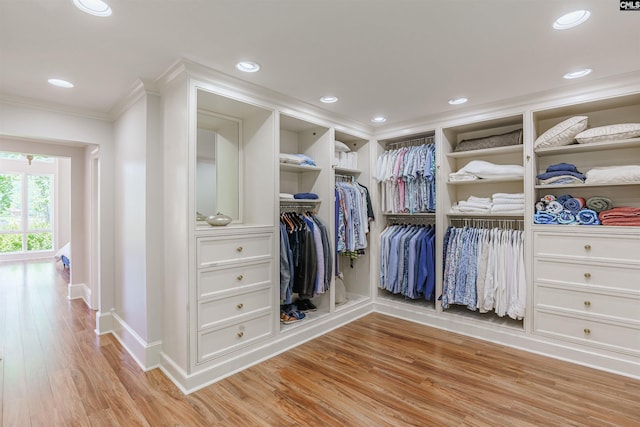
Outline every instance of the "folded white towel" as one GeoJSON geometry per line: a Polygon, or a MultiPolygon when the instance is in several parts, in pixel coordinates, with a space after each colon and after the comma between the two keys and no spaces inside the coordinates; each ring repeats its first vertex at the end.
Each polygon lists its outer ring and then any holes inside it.
{"type": "Polygon", "coordinates": [[[458,171],[458,173],[463,172],[471,174],[481,178],[517,177],[521,177],[524,176],[524,167],[520,165],[500,165],[480,160],[473,160],[458,171]]]}
{"type": "Polygon", "coordinates": [[[610,184],[621,183],[640,182],[640,166],[636,165],[625,165],[621,166],[600,167],[593,168],[586,172],[586,177],[585,184],[610,184]]]}
{"type": "Polygon", "coordinates": [[[289,193],[279,193],[279,198],[282,200],[291,200],[295,199],[293,194],[289,193]]]}
{"type": "Polygon", "coordinates": [[[492,199],[500,198],[501,199],[507,199],[505,198],[512,199],[524,199],[524,193],[495,193],[492,195],[492,199]]]}
{"type": "Polygon", "coordinates": [[[494,198],[493,201],[493,205],[507,205],[520,204],[524,204],[524,198],[522,199],[509,199],[497,198],[499,199],[494,198]]]}
{"type": "Polygon", "coordinates": [[[496,205],[492,206],[491,211],[492,212],[499,212],[503,213],[512,212],[524,212],[524,204],[511,204],[507,205],[496,205]]]}
{"type": "Polygon", "coordinates": [[[469,181],[473,181],[478,179],[478,177],[472,174],[463,172],[457,172],[455,173],[450,173],[449,176],[449,181],[452,182],[469,181]]]}
{"type": "Polygon", "coordinates": [[[479,203],[489,205],[491,204],[491,200],[490,198],[486,198],[478,197],[471,195],[467,200],[467,202],[474,203],[479,203]]]}

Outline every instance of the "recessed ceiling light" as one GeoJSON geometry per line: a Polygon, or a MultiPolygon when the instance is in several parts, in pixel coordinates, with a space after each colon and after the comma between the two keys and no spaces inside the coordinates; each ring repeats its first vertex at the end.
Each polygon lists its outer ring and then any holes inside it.
{"type": "Polygon", "coordinates": [[[112,14],[112,10],[108,4],[101,0],[73,0],[74,5],[79,9],[84,12],[95,16],[102,17],[107,17],[112,14]]]}
{"type": "Polygon", "coordinates": [[[590,11],[586,10],[579,10],[565,14],[558,19],[553,23],[553,28],[559,30],[563,30],[573,28],[583,23],[589,19],[590,15],[590,11]]]}
{"type": "Polygon", "coordinates": [[[459,97],[459,98],[450,99],[448,102],[449,104],[454,105],[458,105],[466,103],[468,100],[468,99],[463,97],[459,97]]]}
{"type": "Polygon", "coordinates": [[[260,65],[254,62],[250,61],[241,61],[236,64],[236,68],[241,71],[245,72],[250,73],[256,72],[260,70],[260,65]]]}
{"type": "Polygon", "coordinates": [[[54,78],[50,78],[49,80],[48,78],[48,83],[55,86],[63,88],[73,88],[74,86],[72,83],[61,79],[54,78]]]}
{"type": "Polygon", "coordinates": [[[338,101],[338,98],[334,96],[324,96],[320,98],[320,101],[324,103],[334,103],[338,101]]]}
{"type": "Polygon", "coordinates": [[[563,76],[566,79],[574,79],[586,76],[592,72],[592,69],[585,68],[585,69],[567,73],[563,76]]]}
{"type": "Polygon", "coordinates": [[[373,118],[370,120],[374,123],[382,123],[386,122],[387,119],[385,117],[381,116],[377,116],[373,118]]]}

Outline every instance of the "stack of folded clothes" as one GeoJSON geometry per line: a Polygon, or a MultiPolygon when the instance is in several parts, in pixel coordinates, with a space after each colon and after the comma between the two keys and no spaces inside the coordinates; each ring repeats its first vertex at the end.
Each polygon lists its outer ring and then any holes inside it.
{"type": "Polygon", "coordinates": [[[599,213],[599,218],[603,225],[614,226],[640,226],[640,208],[630,207],[619,207],[604,211],[599,213]]]}
{"type": "Polygon", "coordinates": [[[280,153],[279,157],[280,163],[284,163],[293,164],[301,166],[316,166],[316,164],[312,158],[303,154],[296,154],[280,153]]]}
{"type": "Polygon", "coordinates": [[[491,211],[492,213],[513,214],[524,214],[524,193],[516,193],[512,194],[508,193],[496,193],[492,195],[492,202],[491,211]]]}
{"type": "Polygon", "coordinates": [[[556,197],[553,195],[546,195],[537,202],[535,206],[534,223],[539,224],[586,225],[599,225],[600,223],[597,212],[587,208],[585,198],[573,197],[567,194],[556,197]]]}
{"type": "Polygon", "coordinates": [[[578,171],[575,165],[568,163],[560,163],[558,164],[550,165],[546,170],[546,172],[537,175],[540,185],[580,184],[585,182],[586,176],[582,173],[578,171]]]}
{"type": "Polygon", "coordinates": [[[452,206],[451,211],[454,213],[488,213],[491,211],[492,205],[490,198],[484,198],[471,196],[465,201],[459,201],[456,205],[452,206]]]}

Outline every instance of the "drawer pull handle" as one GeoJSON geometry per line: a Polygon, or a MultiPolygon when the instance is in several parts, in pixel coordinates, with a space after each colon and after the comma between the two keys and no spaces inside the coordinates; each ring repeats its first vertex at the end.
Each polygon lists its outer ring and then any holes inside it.
{"type": "Polygon", "coordinates": [[[239,303],[238,305],[237,303],[237,308],[240,309],[244,308],[243,307],[243,303],[239,303]]]}
{"type": "Polygon", "coordinates": [[[243,331],[239,331],[237,334],[238,339],[239,338],[242,338],[244,336],[244,332],[243,331]]]}
{"type": "Polygon", "coordinates": [[[243,251],[243,247],[242,246],[238,246],[240,247],[237,247],[236,251],[238,252],[242,252],[243,251]]]}
{"type": "Polygon", "coordinates": [[[584,305],[587,307],[590,307],[591,306],[591,302],[589,301],[584,301],[584,305]]]}
{"type": "Polygon", "coordinates": [[[243,275],[241,274],[237,276],[237,280],[240,281],[243,279],[243,275]]]}
{"type": "Polygon", "coordinates": [[[591,332],[589,328],[584,328],[584,334],[589,335],[591,332]]]}
{"type": "Polygon", "coordinates": [[[591,274],[587,272],[588,273],[584,273],[584,277],[588,279],[591,278],[591,274]]]}
{"type": "Polygon", "coordinates": [[[587,251],[591,250],[591,245],[588,244],[584,246],[584,249],[587,251]]]}

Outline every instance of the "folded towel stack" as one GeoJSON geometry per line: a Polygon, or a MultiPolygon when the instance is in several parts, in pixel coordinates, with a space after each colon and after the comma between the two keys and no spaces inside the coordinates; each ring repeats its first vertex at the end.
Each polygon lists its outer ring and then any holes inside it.
{"type": "Polygon", "coordinates": [[[640,226],[640,208],[630,207],[620,207],[600,212],[598,216],[603,225],[616,226],[640,226]]]}
{"type": "Polygon", "coordinates": [[[586,184],[606,184],[629,183],[635,183],[640,182],[640,165],[625,165],[621,166],[597,167],[586,172],[586,184]]]}
{"type": "Polygon", "coordinates": [[[456,205],[452,206],[451,211],[455,213],[486,213],[490,212],[492,206],[491,199],[487,198],[482,198],[474,196],[470,196],[467,200],[459,201],[456,205]]]}
{"type": "Polygon", "coordinates": [[[546,195],[539,200],[535,205],[534,223],[539,224],[554,224],[571,225],[575,224],[586,225],[600,225],[597,212],[587,208],[587,203],[584,198],[578,197],[573,197],[570,195],[566,194],[556,197],[553,195],[546,195]]]}
{"type": "Polygon", "coordinates": [[[577,183],[584,183],[586,176],[582,173],[578,171],[575,165],[568,163],[560,163],[558,164],[550,165],[545,172],[537,175],[540,185],[555,185],[577,183]]]}
{"type": "Polygon", "coordinates": [[[524,214],[524,193],[516,193],[512,194],[508,193],[496,193],[492,195],[492,202],[491,211],[492,213],[513,214],[524,214]]]}
{"type": "Polygon", "coordinates": [[[306,193],[298,193],[294,194],[294,199],[314,200],[316,200],[319,198],[317,194],[308,192],[304,192],[306,193]]]}

